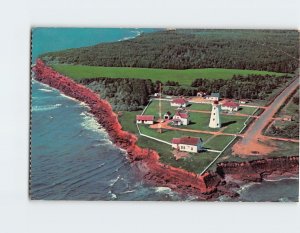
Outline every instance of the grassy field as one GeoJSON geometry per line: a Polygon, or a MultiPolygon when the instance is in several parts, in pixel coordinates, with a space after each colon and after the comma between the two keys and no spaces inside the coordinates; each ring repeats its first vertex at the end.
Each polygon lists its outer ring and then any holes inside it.
{"type": "Polygon", "coordinates": [[[185,126],[180,126],[178,127],[196,130],[215,131],[219,131],[221,130],[226,133],[238,133],[244,126],[244,122],[246,121],[247,117],[238,116],[230,115],[221,115],[222,128],[218,129],[212,129],[207,125],[209,125],[210,115],[205,113],[198,113],[190,112],[190,119],[191,123],[189,125],[185,126]]]}
{"type": "MultiPolygon", "coordinates": [[[[226,133],[238,133],[244,127],[244,123],[248,118],[243,116],[227,115],[221,115],[222,129],[213,129],[209,128],[210,114],[206,113],[194,112],[190,112],[190,124],[186,126],[178,126],[181,128],[191,129],[195,130],[216,131],[222,130],[226,133]],[[223,127],[227,127],[224,130],[223,127]]],[[[148,107],[144,113],[145,114],[154,115],[157,119],[159,116],[159,101],[153,100],[148,107]]],[[[192,109],[211,111],[211,105],[207,104],[196,104],[194,103],[186,109],[192,109]]],[[[171,107],[169,101],[161,101],[162,109],[162,116],[165,112],[169,111],[174,114],[176,107],[171,107]]],[[[253,113],[255,109],[253,108],[248,108],[244,107],[241,111],[243,113],[253,113]]]]}
{"type": "Polygon", "coordinates": [[[138,130],[136,126],[136,115],[142,114],[140,113],[143,111],[136,111],[128,112],[130,111],[126,111],[122,112],[121,116],[118,117],[119,121],[122,126],[123,130],[136,134],[138,134],[138,130]]]}
{"type": "Polygon", "coordinates": [[[205,104],[191,103],[191,105],[187,107],[188,110],[192,110],[205,111],[211,111],[212,109],[212,105],[210,104],[205,104]]]}
{"type": "Polygon", "coordinates": [[[243,114],[252,115],[256,110],[256,108],[251,107],[247,107],[241,106],[238,112],[239,113],[243,114]]]}
{"type": "Polygon", "coordinates": [[[163,130],[160,134],[157,130],[149,128],[150,127],[145,125],[141,125],[139,126],[141,133],[142,133],[146,135],[154,137],[168,142],[171,142],[171,139],[185,136],[198,137],[202,138],[204,141],[208,139],[211,135],[207,134],[196,133],[192,132],[187,132],[172,130],[163,130]]]}
{"type": "Polygon", "coordinates": [[[232,136],[218,135],[213,137],[208,141],[204,145],[205,148],[210,149],[218,150],[222,151],[227,145],[232,139],[233,141],[234,136],[232,136]]]}
{"type": "MultiPolygon", "coordinates": [[[[159,116],[159,101],[157,100],[152,100],[148,107],[144,113],[146,115],[154,115],[157,119],[159,116]]],[[[164,114],[169,111],[173,114],[174,114],[177,107],[174,107],[170,106],[170,102],[168,101],[161,101],[162,118],[164,114]]]]}
{"type": "Polygon", "coordinates": [[[234,74],[239,75],[257,74],[264,75],[268,74],[271,75],[283,75],[280,73],[264,71],[249,70],[229,69],[214,68],[198,69],[175,70],[169,69],[139,68],[121,67],[103,67],[93,66],[71,65],[66,65],[58,64],[52,66],[55,70],[76,80],[87,78],[101,77],[118,78],[131,78],[150,79],[154,81],[158,80],[163,82],[170,81],[176,81],[183,85],[190,85],[192,81],[198,78],[221,79],[231,79],[234,74]]]}
{"type": "Polygon", "coordinates": [[[192,154],[191,153],[189,157],[178,159],[180,160],[176,160],[170,149],[167,145],[157,141],[151,140],[147,138],[143,137],[139,137],[138,144],[140,147],[147,148],[151,148],[155,150],[159,153],[161,162],[172,166],[181,168],[191,172],[200,173],[215,159],[218,154],[219,153],[208,152],[204,152],[192,154]]]}

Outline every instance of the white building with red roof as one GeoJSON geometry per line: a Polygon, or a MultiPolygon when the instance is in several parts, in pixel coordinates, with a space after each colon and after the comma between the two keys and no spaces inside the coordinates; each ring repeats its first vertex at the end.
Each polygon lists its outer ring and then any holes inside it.
{"type": "Polygon", "coordinates": [[[178,107],[186,107],[188,102],[188,101],[183,98],[177,98],[175,99],[174,99],[170,102],[171,106],[178,107]]]}
{"type": "Polygon", "coordinates": [[[239,109],[239,104],[235,102],[231,101],[226,101],[228,102],[223,103],[221,107],[222,110],[225,111],[232,111],[230,112],[234,111],[238,111],[239,109]]]}
{"type": "Polygon", "coordinates": [[[171,144],[172,142],[172,148],[176,149],[180,151],[184,151],[196,153],[200,151],[202,149],[203,141],[201,138],[191,137],[183,137],[179,138],[173,138],[171,144]]]}
{"type": "Polygon", "coordinates": [[[152,115],[136,115],[136,123],[139,124],[154,124],[154,116],[152,115]]]}
{"type": "Polygon", "coordinates": [[[188,125],[189,123],[189,116],[188,112],[184,111],[178,111],[174,114],[173,119],[173,124],[176,125],[188,125]]]}

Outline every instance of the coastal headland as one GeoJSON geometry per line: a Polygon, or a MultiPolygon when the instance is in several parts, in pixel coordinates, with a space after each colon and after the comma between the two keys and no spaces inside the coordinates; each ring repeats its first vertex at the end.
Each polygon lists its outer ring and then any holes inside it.
{"type": "Polygon", "coordinates": [[[158,186],[168,187],[177,192],[196,196],[201,200],[214,200],[223,194],[232,197],[239,196],[234,190],[238,186],[238,182],[260,181],[264,178],[282,175],[297,175],[299,172],[299,156],[282,157],[263,159],[246,162],[225,162],[217,164],[217,168],[215,172],[209,171],[201,175],[186,171],[183,169],[164,164],[159,161],[159,154],[155,151],[137,146],[137,136],[123,130],[118,120],[117,114],[114,113],[110,105],[107,101],[102,99],[94,92],[82,85],[48,67],[42,60],[38,59],[33,69],[36,80],[55,88],[64,94],[85,103],[90,109],[90,113],[92,113],[97,121],[104,127],[113,143],[120,148],[126,150],[130,162],[136,164],[140,173],[145,181],[158,186]]]}

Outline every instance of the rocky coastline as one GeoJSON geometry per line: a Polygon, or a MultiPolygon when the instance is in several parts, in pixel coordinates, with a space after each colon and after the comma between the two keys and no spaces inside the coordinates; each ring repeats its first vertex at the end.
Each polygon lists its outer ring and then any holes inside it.
{"type": "Polygon", "coordinates": [[[90,113],[92,113],[97,121],[104,127],[113,143],[120,148],[126,150],[129,161],[137,167],[145,182],[160,186],[168,187],[182,194],[187,194],[196,196],[201,200],[216,200],[219,196],[224,195],[235,197],[239,195],[233,190],[238,186],[238,181],[260,181],[264,178],[270,176],[283,175],[298,175],[299,165],[299,156],[285,157],[280,157],[268,159],[256,160],[248,162],[227,162],[219,163],[215,172],[207,172],[200,176],[182,169],[160,163],[158,154],[156,151],[140,148],[137,144],[137,137],[129,132],[123,131],[116,115],[107,101],[102,99],[94,92],[82,85],[48,67],[42,60],[38,59],[33,69],[36,80],[55,88],[64,94],[85,103],[90,109],[90,113]]]}

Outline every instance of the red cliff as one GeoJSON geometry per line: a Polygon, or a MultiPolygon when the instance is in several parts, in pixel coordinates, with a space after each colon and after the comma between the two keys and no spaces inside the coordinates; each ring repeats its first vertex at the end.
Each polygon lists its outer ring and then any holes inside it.
{"type": "Polygon", "coordinates": [[[289,157],[282,157],[262,159],[244,162],[224,162],[217,164],[216,172],[222,177],[229,177],[235,180],[244,181],[251,181],[260,182],[264,178],[276,177],[281,176],[293,176],[299,173],[299,156],[291,156],[289,157]]]}

